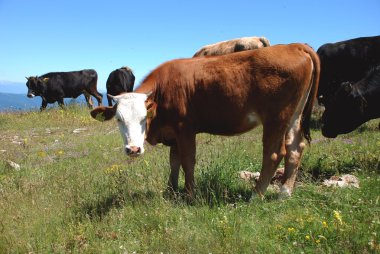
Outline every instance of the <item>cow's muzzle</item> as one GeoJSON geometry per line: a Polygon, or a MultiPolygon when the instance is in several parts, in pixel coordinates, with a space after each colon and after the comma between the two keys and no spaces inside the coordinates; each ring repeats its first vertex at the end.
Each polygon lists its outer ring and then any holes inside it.
{"type": "Polygon", "coordinates": [[[31,93],[28,93],[27,96],[28,98],[32,98],[35,97],[35,94],[31,93]]]}
{"type": "Polygon", "coordinates": [[[126,154],[130,156],[138,156],[142,154],[142,150],[141,147],[135,146],[126,146],[125,149],[126,154]]]}
{"type": "Polygon", "coordinates": [[[337,134],[336,133],[332,131],[325,127],[327,126],[323,125],[322,124],[321,132],[322,130],[322,135],[328,138],[336,138],[337,136],[337,134]]]}

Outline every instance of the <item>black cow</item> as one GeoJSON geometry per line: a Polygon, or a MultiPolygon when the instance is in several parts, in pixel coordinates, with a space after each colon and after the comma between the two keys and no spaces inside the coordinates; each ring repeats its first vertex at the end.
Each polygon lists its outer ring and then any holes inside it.
{"type": "Polygon", "coordinates": [[[134,87],[135,77],[131,69],[127,67],[122,67],[111,72],[108,78],[106,83],[107,93],[107,97],[109,106],[112,106],[112,99],[109,95],[115,96],[125,92],[132,92],[134,87]]]}
{"type": "Polygon", "coordinates": [[[318,97],[319,103],[325,106],[325,111],[322,117],[322,133],[327,137],[335,137],[339,134],[347,133],[352,131],[364,122],[374,118],[379,114],[380,108],[373,105],[373,98],[380,100],[378,92],[379,88],[378,71],[378,66],[380,66],[380,36],[363,37],[335,43],[330,43],[322,45],[317,52],[321,61],[321,70],[318,97]]]}
{"type": "Polygon", "coordinates": [[[364,123],[372,119],[380,118],[380,65],[368,71],[364,78],[355,83],[347,82],[342,83],[337,89],[337,90],[328,104],[322,117],[322,134],[327,137],[335,137],[339,134],[349,133],[364,123]]]}
{"type": "Polygon", "coordinates": [[[349,82],[353,83],[357,82],[363,78],[369,70],[380,64],[380,36],[376,36],[372,37],[362,37],[344,41],[333,43],[328,43],[323,45],[317,50],[317,54],[319,55],[321,63],[321,70],[319,87],[318,92],[319,102],[326,106],[330,97],[335,94],[336,91],[343,82],[349,82]]]}
{"type": "Polygon", "coordinates": [[[48,103],[54,103],[57,101],[62,108],[64,105],[64,98],[77,98],[79,95],[84,94],[87,104],[91,109],[93,106],[91,95],[95,97],[99,105],[102,105],[102,94],[97,91],[97,81],[98,77],[96,71],[91,69],[86,70],[67,72],[53,72],[45,74],[41,76],[29,77],[26,79],[28,80],[26,84],[28,88],[27,96],[30,98],[41,95],[42,99],[41,111],[45,109],[48,103]]]}

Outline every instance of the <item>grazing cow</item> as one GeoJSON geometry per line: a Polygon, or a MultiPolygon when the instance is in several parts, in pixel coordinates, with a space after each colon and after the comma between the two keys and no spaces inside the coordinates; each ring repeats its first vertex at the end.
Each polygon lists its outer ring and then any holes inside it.
{"type": "Polygon", "coordinates": [[[134,87],[135,77],[131,69],[127,67],[122,67],[111,72],[108,78],[106,83],[107,93],[107,97],[109,106],[112,106],[112,99],[109,95],[115,96],[126,92],[132,92],[134,87]]]}
{"type": "Polygon", "coordinates": [[[224,55],[225,54],[236,52],[261,48],[270,46],[269,40],[264,37],[245,37],[241,38],[220,42],[213,44],[207,45],[203,47],[196,52],[193,57],[206,56],[224,55]]]}
{"type": "Polygon", "coordinates": [[[28,77],[26,84],[28,88],[27,96],[30,98],[41,95],[42,99],[41,111],[45,109],[48,103],[54,103],[57,101],[62,108],[64,105],[64,98],[77,98],[79,95],[84,94],[87,104],[91,109],[93,106],[91,95],[95,97],[100,107],[102,104],[102,94],[97,91],[97,71],[90,69],[86,70],[69,72],[51,72],[38,77],[28,77]]]}
{"type": "Polygon", "coordinates": [[[310,141],[309,121],[314,100],[317,93],[320,66],[317,54],[306,44],[275,45],[257,50],[245,51],[219,56],[173,60],[163,64],[151,72],[133,93],[127,93],[113,97],[118,103],[113,107],[98,107],[90,112],[93,118],[100,120],[108,120],[115,116],[124,141],[126,154],[136,156],[144,152],[144,136],[151,145],[159,143],[170,146],[170,162],[171,170],[168,187],[177,192],[179,170],[181,165],[185,173],[185,187],[190,199],[193,195],[196,146],[196,133],[206,133],[229,136],[244,133],[261,124],[263,125],[263,163],[260,176],[255,187],[255,192],[262,197],[281,160],[285,157],[285,171],[281,191],[286,197],[291,195],[304,147],[303,137],[310,141]]]}
{"type": "Polygon", "coordinates": [[[321,46],[317,51],[317,53],[320,57],[321,67],[320,81],[318,93],[318,101],[325,106],[343,82],[349,82],[353,83],[357,82],[363,78],[369,70],[380,64],[380,36],[375,36],[373,37],[364,37],[333,43],[328,43],[321,46]]]}
{"type": "Polygon", "coordinates": [[[339,86],[326,107],[322,119],[322,134],[327,137],[333,138],[340,134],[348,133],[354,130],[362,124],[372,119],[380,118],[380,64],[378,66],[372,69],[366,74],[364,78],[355,83],[345,82],[339,86]]]}
{"type": "Polygon", "coordinates": [[[373,115],[377,108],[368,106],[364,108],[356,103],[362,104],[358,100],[363,97],[356,92],[355,87],[360,86],[360,93],[370,94],[371,99],[375,96],[373,90],[376,85],[374,83],[376,79],[376,70],[380,63],[380,36],[375,36],[371,37],[362,37],[335,43],[330,43],[322,45],[317,52],[320,58],[321,63],[320,86],[319,84],[318,97],[319,103],[325,106],[325,111],[322,117],[322,133],[327,137],[335,137],[339,134],[348,133],[366,121],[375,118],[373,115]],[[357,84],[351,86],[355,89],[352,92],[349,84],[357,84]],[[371,84],[371,88],[366,86],[371,84]]]}

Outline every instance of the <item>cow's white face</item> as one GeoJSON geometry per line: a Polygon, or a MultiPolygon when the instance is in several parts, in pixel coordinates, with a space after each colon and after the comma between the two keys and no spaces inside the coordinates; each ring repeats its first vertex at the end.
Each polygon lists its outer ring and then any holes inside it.
{"type": "Polygon", "coordinates": [[[148,96],[144,94],[134,93],[127,93],[117,96],[113,97],[117,104],[117,109],[115,115],[115,117],[118,123],[119,129],[125,145],[125,150],[128,155],[139,155],[144,153],[144,143],[145,137],[146,123],[147,111],[145,106],[145,102],[148,96]]]}
{"type": "Polygon", "coordinates": [[[92,117],[100,121],[109,120],[115,117],[118,123],[119,129],[124,142],[125,152],[129,155],[136,156],[144,153],[144,144],[146,127],[147,111],[145,104],[147,98],[147,94],[133,93],[127,93],[116,96],[110,96],[116,101],[116,105],[113,107],[108,107],[100,106],[91,111],[92,117]]]}

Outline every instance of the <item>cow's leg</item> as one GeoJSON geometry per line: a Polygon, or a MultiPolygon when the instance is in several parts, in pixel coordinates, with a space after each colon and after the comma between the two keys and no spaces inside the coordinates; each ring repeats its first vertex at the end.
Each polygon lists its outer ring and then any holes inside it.
{"type": "Polygon", "coordinates": [[[42,111],[46,109],[47,105],[48,104],[46,100],[42,99],[42,103],[40,109],[40,111],[42,111]]]}
{"type": "Polygon", "coordinates": [[[65,108],[64,105],[64,100],[65,99],[61,98],[59,100],[58,98],[58,103],[61,108],[64,109],[65,108]]]}
{"type": "Polygon", "coordinates": [[[107,94],[108,105],[111,107],[112,105],[112,98],[107,94]]]}
{"type": "Polygon", "coordinates": [[[96,92],[96,93],[94,97],[95,97],[98,103],[98,106],[102,106],[102,101],[103,95],[97,91],[96,92]]]}
{"type": "Polygon", "coordinates": [[[93,107],[93,102],[91,96],[88,92],[85,91],[83,94],[84,94],[86,102],[89,108],[92,109],[93,107]]]}
{"type": "Polygon", "coordinates": [[[90,89],[88,92],[88,93],[96,98],[98,105],[98,106],[102,106],[102,101],[103,95],[97,91],[96,86],[95,87],[90,89]]]}
{"type": "Polygon", "coordinates": [[[256,184],[255,188],[255,192],[257,192],[252,195],[258,194],[262,199],[264,196],[264,194],[280,162],[285,154],[285,139],[284,141],[286,127],[282,124],[277,122],[272,122],[264,125],[263,138],[263,158],[262,167],[259,178],[256,184]]]}
{"type": "Polygon", "coordinates": [[[178,192],[178,184],[179,172],[181,164],[181,161],[178,149],[179,148],[175,145],[170,147],[170,164],[171,170],[168,183],[168,188],[170,192],[174,192],[174,193],[178,192]]]}
{"type": "Polygon", "coordinates": [[[302,155],[305,146],[302,135],[300,125],[300,118],[298,118],[287,133],[285,142],[286,148],[285,165],[285,169],[283,178],[282,182],[283,184],[281,188],[281,197],[287,197],[291,196],[296,178],[302,155]]]}
{"type": "Polygon", "coordinates": [[[195,165],[196,147],[196,137],[195,133],[188,132],[182,131],[177,141],[179,154],[181,160],[181,164],[185,174],[185,188],[187,193],[190,200],[192,200],[194,196],[194,169],[195,165]]]}

